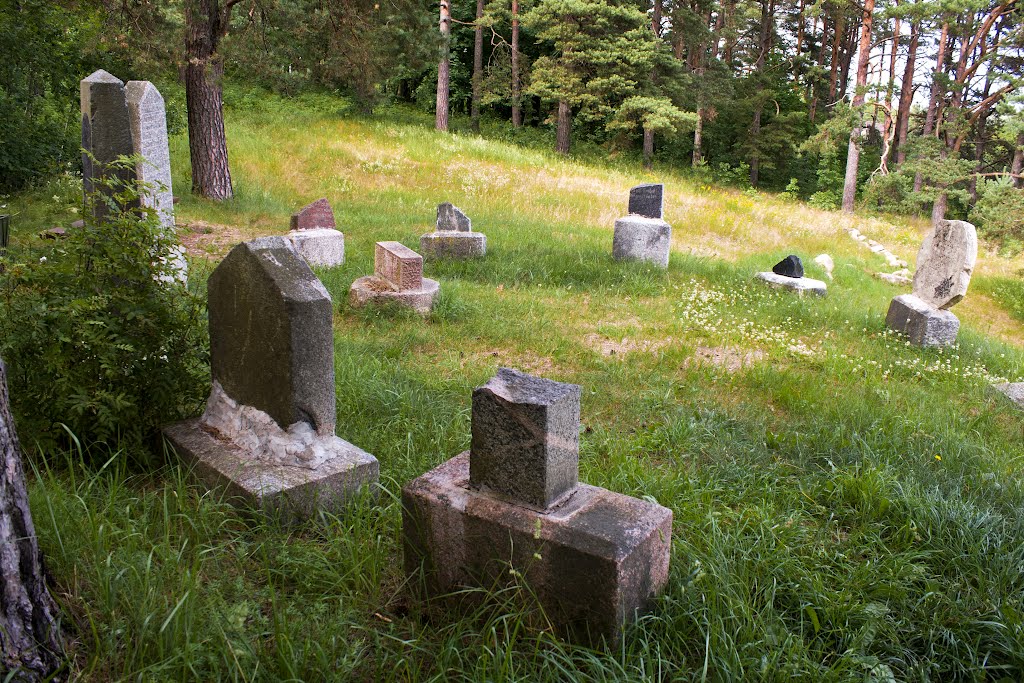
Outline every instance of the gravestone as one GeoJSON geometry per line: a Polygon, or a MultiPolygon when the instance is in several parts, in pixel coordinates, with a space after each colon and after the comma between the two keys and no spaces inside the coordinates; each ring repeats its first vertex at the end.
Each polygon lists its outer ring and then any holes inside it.
{"type": "Polygon", "coordinates": [[[297,251],[311,266],[334,267],[344,263],[344,234],[336,228],[335,216],[327,198],[322,198],[303,208],[291,216],[291,228],[287,236],[297,251]]]}
{"type": "Polygon", "coordinates": [[[941,220],[927,234],[918,253],[917,268],[913,278],[913,294],[896,296],[891,302],[886,318],[887,327],[907,335],[911,343],[920,346],[946,346],[954,343],[959,329],[959,320],[948,310],[965,297],[977,256],[977,237],[974,225],[963,221],[941,220]]]}
{"type": "Polygon", "coordinates": [[[816,279],[805,277],[802,263],[799,257],[791,254],[775,265],[771,272],[766,271],[757,273],[755,277],[776,288],[785,289],[801,295],[809,293],[819,296],[827,296],[827,286],[825,282],[816,279]]]}
{"type": "Polygon", "coordinates": [[[799,257],[795,255],[789,255],[772,267],[772,272],[778,275],[794,278],[800,278],[804,276],[804,269],[801,261],[799,257]]]}
{"type": "Polygon", "coordinates": [[[422,276],[422,257],[401,243],[393,241],[376,242],[375,249],[375,275],[362,277],[353,282],[350,291],[350,305],[357,308],[373,303],[378,304],[392,302],[398,305],[411,308],[422,315],[429,313],[439,292],[439,282],[422,276]]]}
{"type": "Polygon", "coordinates": [[[642,184],[631,188],[629,196],[628,213],[654,219],[663,219],[663,202],[664,184],[642,184]]]}
{"type": "MultiPolygon", "coordinates": [[[[121,168],[115,171],[108,166],[120,156],[129,156],[135,153],[126,90],[123,82],[104,70],[98,70],[80,82],[80,99],[82,118],[82,142],[83,190],[87,196],[99,190],[106,196],[112,196],[112,190],[96,182],[101,178],[108,177],[127,183],[135,178],[132,168],[121,168]]],[[[94,215],[99,219],[107,215],[109,208],[104,201],[94,201],[93,206],[94,215]]]]}
{"type": "Polygon", "coordinates": [[[173,231],[175,226],[174,217],[172,183],[165,106],[162,96],[152,83],[144,81],[129,81],[126,90],[133,153],[144,157],[135,167],[136,178],[148,184],[140,203],[154,209],[166,229],[173,231]]]}
{"type": "Polygon", "coordinates": [[[420,239],[420,248],[424,258],[437,259],[435,258],[461,259],[483,257],[486,252],[486,236],[482,233],[472,231],[470,219],[460,210],[450,203],[445,202],[437,206],[437,218],[434,232],[423,234],[420,239]]]}
{"type": "Polygon", "coordinates": [[[331,296],[285,237],[266,237],[236,246],[211,274],[208,284],[212,390],[204,416],[165,427],[164,434],[182,458],[208,486],[253,507],[288,518],[308,518],[322,510],[339,511],[362,486],[377,482],[379,465],[373,456],[335,436],[336,415],[331,296]]]}
{"type": "Polygon", "coordinates": [[[673,512],[656,504],[578,482],[579,386],[555,382],[502,368],[492,380],[473,392],[471,448],[406,485],[402,490],[405,566],[414,586],[431,602],[464,587],[492,588],[523,577],[560,635],[592,646],[618,643],[624,625],[635,618],[667,584],[673,512]]]}

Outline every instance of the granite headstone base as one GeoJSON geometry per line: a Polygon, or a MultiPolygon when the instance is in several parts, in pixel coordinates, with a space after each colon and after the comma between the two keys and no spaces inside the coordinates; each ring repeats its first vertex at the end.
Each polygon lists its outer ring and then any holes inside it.
{"type": "Polygon", "coordinates": [[[350,305],[357,308],[372,304],[382,304],[391,303],[410,308],[423,315],[427,315],[432,309],[440,290],[439,282],[428,278],[422,278],[421,286],[417,289],[396,290],[392,283],[377,276],[373,275],[362,277],[354,281],[350,289],[349,300],[350,305]]]}
{"type": "Polygon", "coordinates": [[[286,521],[297,521],[314,517],[320,511],[339,513],[364,486],[372,486],[379,478],[379,463],[373,456],[357,447],[338,439],[343,445],[314,469],[254,459],[251,453],[207,430],[197,418],[165,426],[162,433],[185,464],[193,468],[194,475],[203,485],[233,504],[251,508],[286,521]]]}
{"type": "Polygon", "coordinates": [[[797,278],[784,276],[770,271],[756,273],[756,278],[761,280],[774,287],[786,289],[795,292],[799,295],[810,293],[819,296],[827,296],[827,286],[825,282],[813,278],[801,277],[797,278]]]}
{"type": "Polygon", "coordinates": [[[319,228],[317,229],[297,229],[289,231],[287,236],[298,253],[310,266],[331,267],[343,264],[345,255],[344,240],[344,235],[340,230],[329,228],[319,228]]]}
{"type": "Polygon", "coordinates": [[[672,528],[672,512],[662,506],[580,483],[574,494],[550,511],[541,512],[470,489],[469,453],[465,452],[404,486],[402,494],[405,565],[408,574],[415,577],[422,567],[424,580],[416,585],[428,598],[441,598],[465,586],[489,588],[509,584],[512,567],[524,578],[562,637],[593,646],[618,643],[624,625],[650,606],[651,599],[667,584],[672,528]]]}
{"type": "Polygon", "coordinates": [[[483,257],[486,252],[486,237],[483,233],[447,230],[424,234],[420,238],[420,249],[424,259],[463,259],[483,257]]]}
{"type": "Polygon", "coordinates": [[[650,262],[664,268],[668,268],[671,239],[671,227],[661,219],[631,215],[616,220],[614,225],[613,248],[613,257],[617,260],[638,260],[650,262]]]}
{"type": "Polygon", "coordinates": [[[955,343],[960,324],[958,318],[948,310],[937,309],[916,296],[908,294],[895,297],[891,302],[886,318],[887,327],[906,335],[912,344],[919,346],[947,346],[955,343]]]}

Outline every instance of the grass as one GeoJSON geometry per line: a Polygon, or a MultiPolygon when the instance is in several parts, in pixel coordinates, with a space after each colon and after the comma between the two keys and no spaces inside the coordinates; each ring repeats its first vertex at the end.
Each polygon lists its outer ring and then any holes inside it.
{"type": "MultiPolygon", "coordinates": [[[[237,239],[286,231],[288,213],[322,195],[330,199],[347,240],[345,265],[319,273],[334,298],[339,435],[379,457],[382,475],[379,499],[292,529],[241,514],[195,487],[171,459],[161,472],[133,473],[116,451],[103,471],[84,470],[80,453],[50,454],[31,485],[36,524],[72,638],[75,672],[81,680],[743,681],[1021,680],[1024,676],[1024,496],[1020,414],[987,385],[1024,375],[1019,261],[983,253],[969,296],[955,310],[964,323],[957,348],[921,351],[885,330],[883,314],[898,289],[871,277],[885,262],[844,235],[853,226],[912,262],[924,224],[837,215],[767,196],[714,187],[663,169],[644,174],[619,165],[559,159],[543,150],[461,135],[440,135],[409,111],[375,120],[339,117],[331,101],[292,103],[267,98],[245,113],[229,109],[227,124],[237,199],[220,206],[188,196],[187,141],[172,140],[178,219],[201,253],[214,259],[237,239]],[[525,585],[497,589],[468,613],[428,614],[407,594],[400,556],[400,486],[468,447],[470,392],[503,364],[583,386],[581,479],[632,496],[651,497],[675,512],[669,589],[615,651],[591,651],[552,638],[525,585]],[[443,298],[429,320],[385,310],[352,311],[344,304],[350,282],[372,270],[372,242],[394,238],[414,247],[445,199],[463,208],[489,239],[488,258],[474,263],[428,263],[426,274],[442,282],[443,298]],[[666,217],[673,227],[673,259],[667,271],[610,259],[611,225],[623,211],[628,186],[656,179],[667,182],[666,217]],[[803,257],[810,276],[823,277],[811,259],[827,251],[837,263],[828,299],[799,299],[757,285],[750,277],[792,251],[803,257]]],[[[78,201],[70,188],[53,201],[46,188],[13,200],[17,248],[78,201]]],[[[211,263],[193,262],[193,286],[200,288],[211,263]]]]}

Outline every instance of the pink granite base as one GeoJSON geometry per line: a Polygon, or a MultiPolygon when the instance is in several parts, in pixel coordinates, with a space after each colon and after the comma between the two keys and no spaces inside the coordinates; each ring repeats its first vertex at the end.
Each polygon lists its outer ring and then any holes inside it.
{"type": "Polygon", "coordinates": [[[422,283],[419,289],[396,290],[385,280],[376,276],[364,276],[354,281],[351,287],[349,297],[350,305],[357,308],[372,304],[380,304],[392,302],[412,309],[423,315],[429,314],[439,293],[439,282],[428,278],[422,278],[422,283]]]}
{"type": "Polygon", "coordinates": [[[576,492],[554,509],[544,513],[506,502],[469,488],[469,455],[466,451],[403,487],[403,528],[406,571],[428,599],[449,594],[463,587],[490,587],[509,583],[511,567],[523,575],[561,636],[590,645],[613,644],[619,641],[623,626],[644,610],[667,583],[671,542],[672,512],[662,506],[584,484],[578,485],[576,492]]]}

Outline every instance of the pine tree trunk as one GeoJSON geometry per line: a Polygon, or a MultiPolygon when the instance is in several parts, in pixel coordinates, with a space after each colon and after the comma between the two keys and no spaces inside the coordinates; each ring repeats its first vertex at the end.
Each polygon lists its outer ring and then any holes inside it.
{"type": "Polygon", "coordinates": [[[840,55],[840,48],[845,30],[845,17],[837,10],[838,15],[833,25],[833,40],[831,48],[829,92],[829,100],[826,106],[831,107],[837,102],[840,55]]]}
{"type": "Polygon", "coordinates": [[[643,168],[647,169],[651,169],[653,164],[654,140],[654,135],[653,131],[645,127],[643,131],[643,168]]]}
{"type": "Polygon", "coordinates": [[[854,51],[857,44],[857,25],[851,25],[845,37],[844,45],[842,51],[840,82],[838,97],[841,100],[845,99],[847,92],[849,80],[849,74],[852,62],[854,51]]]}
{"type": "Polygon", "coordinates": [[[920,21],[914,21],[911,26],[911,33],[906,64],[903,76],[900,94],[896,125],[896,136],[897,164],[903,164],[906,158],[906,145],[909,129],[910,110],[913,98],[913,82],[915,65],[920,36],[920,21]]]}
{"type": "MultiPolygon", "coordinates": [[[[761,124],[761,120],[763,108],[763,103],[759,102],[755,108],[750,130],[752,139],[756,145],[760,136],[761,124]]],[[[759,180],[759,153],[755,147],[750,160],[750,183],[752,187],[757,187],[759,180]]]]}
{"type": "Polygon", "coordinates": [[[522,127],[522,113],[520,100],[521,94],[519,54],[519,0],[513,0],[511,9],[512,15],[511,54],[511,69],[512,123],[515,128],[522,127]]]}
{"type": "Polygon", "coordinates": [[[570,104],[564,99],[559,101],[558,110],[556,141],[555,151],[560,154],[569,154],[571,143],[571,131],[572,125],[570,104]]]}
{"type": "MultiPolygon", "coordinates": [[[[867,85],[871,43],[871,33],[875,0],[865,0],[862,19],[858,56],[858,64],[855,89],[852,105],[859,119],[860,113],[858,109],[864,105],[866,95],[865,90],[867,85]]],[[[855,203],[860,149],[859,145],[863,128],[860,124],[851,131],[848,146],[848,151],[842,203],[842,212],[853,213],[855,203]]]]}
{"type": "Polygon", "coordinates": [[[218,0],[188,0],[185,4],[186,28],[186,50],[185,81],[193,194],[216,200],[226,200],[233,196],[223,115],[222,85],[223,62],[216,50],[227,29],[230,6],[222,12],[218,0]]]}
{"type": "Polygon", "coordinates": [[[1016,188],[1024,188],[1024,180],[1020,177],[1024,170],[1024,132],[1020,132],[1016,139],[1016,148],[1014,152],[1011,168],[1011,173],[1014,175],[1013,182],[1016,188]]]}
{"type": "Polygon", "coordinates": [[[484,0],[477,0],[476,15],[476,22],[474,38],[474,59],[472,81],[471,124],[474,133],[480,133],[480,103],[482,94],[483,74],[483,28],[481,23],[484,11],[484,0]]]}
{"type": "Polygon", "coordinates": [[[704,118],[704,112],[703,107],[698,107],[696,114],[697,118],[694,131],[694,146],[691,165],[695,168],[699,166],[702,160],[702,138],[704,118]]]}
{"type": "Polygon", "coordinates": [[[438,68],[436,96],[436,106],[435,129],[441,131],[447,131],[449,123],[449,92],[450,70],[450,57],[449,50],[451,21],[449,0],[441,0],[439,25],[443,43],[442,50],[442,55],[439,61],[438,68]]]}
{"type": "Polygon", "coordinates": [[[57,671],[63,658],[57,616],[57,608],[45,585],[42,555],[39,548],[31,515],[19,444],[9,406],[6,368],[0,360],[0,454],[3,458],[3,468],[0,475],[0,591],[0,673],[5,675],[17,671],[10,680],[27,682],[47,679],[57,671]]]}

